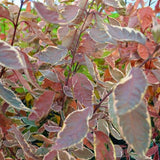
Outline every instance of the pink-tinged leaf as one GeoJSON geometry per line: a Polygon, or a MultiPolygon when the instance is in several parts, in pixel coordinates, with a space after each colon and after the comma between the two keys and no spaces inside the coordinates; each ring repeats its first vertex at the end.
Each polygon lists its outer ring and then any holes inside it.
{"type": "Polygon", "coordinates": [[[79,158],[80,159],[91,159],[94,155],[94,153],[92,151],[85,147],[82,148],[84,149],[77,149],[73,151],[72,150],[72,154],[79,158]]]}
{"type": "Polygon", "coordinates": [[[28,20],[27,23],[32,29],[32,30],[36,36],[38,38],[44,42],[49,45],[53,45],[53,43],[50,39],[46,34],[42,32],[40,26],[36,25],[38,24],[34,22],[28,20]]]}
{"type": "Polygon", "coordinates": [[[73,90],[75,99],[76,99],[82,104],[87,107],[91,107],[92,109],[92,101],[93,87],[91,83],[86,76],[80,73],[75,74],[72,78],[73,90]]]}
{"type": "Polygon", "coordinates": [[[26,156],[27,154],[27,157],[32,158],[30,159],[36,160],[39,158],[35,156],[32,152],[32,150],[30,146],[27,141],[26,141],[21,133],[17,128],[17,126],[16,128],[13,124],[10,130],[11,133],[13,133],[19,144],[23,151],[26,156]]]}
{"type": "Polygon", "coordinates": [[[136,153],[140,156],[144,156],[150,144],[151,134],[151,126],[149,113],[148,113],[146,105],[145,106],[144,102],[141,102],[135,109],[122,115],[118,115],[118,119],[120,130],[122,136],[125,140],[130,146],[132,148],[133,148],[136,153]]]}
{"type": "Polygon", "coordinates": [[[75,19],[76,19],[77,15],[78,15],[79,7],[73,5],[69,5],[64,8],[63,9],[58,11],[58,13],[56,9],[55,10],[51,10],[47,9],[48,8],[41,3],[39,2],[34,2],[34,5],[39,15],[47,21],[51,23],[65,24],[69,23],[75,19]],[[64,17],[60,19],[59,17],[60,17],[61,14],[61,17],[64,17]],[[59,16],[59,12],[60,14],[59,16]]]}
{"type": "Polygon", "coordinates": [[[61,46],[57,47],[50,46],[46,48],[37,54],[37,57],[42,61],[47,62],[45,63],[49,63],[53,65],[54,65],[58,63],[60,61],[67,55],[68,51],[66,48],[61,46]]]}
{"type": "Polygon", "coordinates": [[[68,34],[69,30],[69,29],[68,25],[64,25],[66,26],[62,26],[58,28],[57,32],[57,36],[60,41],[68,34]]]}
{"type": "Polygon", "coordinates": [[[29,60],[29,57],[26,53],[22,52],[21,53],[23,56],[26,64],[26,68],[24,68],[24,71],[26,76],[28,80],[32,85],[38,89],[42,90],[38,84],[36,78],[35,78],[32,65],[29,60]]]}
{"type": "Polygon", "coordinates": [[[95,42],[102,43],[106,43],[117,44],[117,42],[112,38],[110,34],[105,31],[105,30],[97,28],[91,28],[93,29],[88,29],[88,32],[90,36],[95,42]]]}
{"type": "Polygon", "coordinates": [[[19,110],[23,110],[29,112],[33,111],[32,110],[26,107],[25,106],[21,101],[14,93],[14,92],[10,90],[5,87],[4,86],[0,81],[0,97],[3,99],[9,104],[13,107],[19,110]]]}
{"type": "Polygon", "coordinates": [[[75,158],[66,151],[58,151],[58,160],[77,160],[75,158]]]}
{"type": "Polygon", "coordinates": [[[120,4],[119,0],[102,0],[102,1],[105,5],[114,7],[115,8],[122,8],[124,7],[120,4]]]}
{"type": "Polygon", "coordinates": [[[77,110],[68,115],[69,116],[65,119],[64,124],[61,130],[58,134],[57,140],[56,141],[54,146],[53,144],[53,149],[56,150],[60,150],[65,148],[70,147],[76,144],[77,144],[82,141],[85,136],[87,135],[88,129],[88,121],[90,114],[90,109],[88,108],[84,108],[86,109],[78,110],[77,110]]]}
{"type": "Polygon", "coordinates": [[[158,150],[158,146],[156,145],[152,147],[147,151],[146,156],[150,156],[149,157],[155,154],[158,150]]]}
{"type": "Polygon", "coordinates": [[[61,129],[61,127],[57,126],[53,126],[44,124],[44,127],[46,131],[51,132],[59,132],[61,129]]]}
{"type": "Polygon", "coordinates": [[[0,6],[0,17],[2,17],[10,20],[10,14],[7,8],[6,8],[1,5],[0,6]]]}
{"type": "Polygon", "coordinates": [[[29,92],[33,93],[33,92],[29,84],[28,83],[19,71],[13,70],[13,71],[21,83],[29,92]]]}
{"type": "Polygon", "coordinates": [[[138,68],[132,68],[130,73],[124,78],[120,81],[114,89],[114,105],[116,112],[118,115],[122,115],[132,110],[138,106],[142,99],[146,90],[147,86],[147,82],[144,74],[142,70],[138,68]]]}
{"type": "Polygon", "coordinates": [[[53,150],[49,152],[44,156],[43,160],[53,160],[57,155],[57,151],[53,150]]]}
{"type": "Polygon", "coordinates": [[[146,37],[140,32],[133,29],[134,28],[124,27],[116,26],[107,24],[107,29],[108,33],[112,36],[112,38],[117,40],[118,41],[133,41],[144,44],[146,43],[146,37]]]}
{"type": "Polygon", "coordinates": [[[156,69],[157,70],[152,70],[152,72],[159,82],[160,82],[160,70],[156,69]]]}
{"type": "Polygon", "coordinates": [[[0,41],[0,65],[1,65],[8,68],[16,69],[16,70],[20,69],[25,68],[24,63],[20,54],[15,48],[5,42],[1,40],[0,41]]]}
{"type": "Polygon", "coordinates": [[[109,137],[104,133],[100,131],[95,131],[94,134],[94,148],[96,160],[106,160],[104,159],[111,160],[116,160],[115,154],[114,147],[109,137]]]}
{"type": "Polygon", "coordinates": [[[35,112],[33,112],[29,115],[29,119],[31,120],[35,120],[38,121],[43,117],[47,115],[50,109],[53,102],[54,96],[54,92],[52,91],[45,91],[37,100],[34,105],[34,108],[33,108],[35,112]]]}

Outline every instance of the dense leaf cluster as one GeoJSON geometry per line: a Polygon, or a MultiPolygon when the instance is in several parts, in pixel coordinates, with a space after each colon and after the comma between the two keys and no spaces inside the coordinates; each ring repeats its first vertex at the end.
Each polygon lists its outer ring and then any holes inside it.
{"type": "Polygon", "coordinates": [[[58,2],[53,0],[45,0],[41,2],[25,0],[21,0],[20,7],[6,0],[0,3],[0,139],[0,160],[18,160],[22,159],[29,160],[78,160],[91,159],[101,160],[105,159],[109,160],[128,159],[147,160],[151,159],[156,160],[160,158],[159,148],[160,138],[160,46],[160,21],[158,14],[160,11],[160,0],[156,2],[155,8],[150,8],[151,0],[147,6],[143,0],[137,0],[132,4],[127,4],[122,0],[59,0],[58,2]]]}

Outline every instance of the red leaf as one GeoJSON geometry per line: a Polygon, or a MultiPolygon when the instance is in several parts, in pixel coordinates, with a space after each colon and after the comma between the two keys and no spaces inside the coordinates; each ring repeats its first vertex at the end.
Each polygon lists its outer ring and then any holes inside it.
{"type": "Polygon", "coordinates": [[[146,156],[150,156],[149,157],[155,154],[158,150],[158,146],[156,145],[152,147],[147,151],[146,156]]]}
{"type": "Polygon", "coordinates": [[[114,152],[114,148],[112,143],[108,136],[104,133],[100,131],[95,131],[94,136],[94,147],[96,160],[103,160],[107,158],[107,160],[115,160],[116,158],[114,152]]]}
{"type": "Polygon", "coordinates": [[[159,13],[160,11],[160,0],[158,0],[156,5],[155,8],[155,13],[159,13]]]}
{"type": "Polygon", "coordinates": [[[141,25],[142,29],[144,30],[149,27],[152,23],[152,17],[155,15],[154,12],[151,7],[147,6],[149,7],[146,7],[139,9],[137,15],[141,25]]]}
{"type": "Polygon", "coordinates": [[[147,59],[149,55],[149,53],[147,49],[144,45],[140,44],[138,44],[138,52],[139,56],[143,59],[147,59]]]}
{"type": "Polygon", "coordinates": [[[12,132],[17,140],[23,151],[26,156],[27,154],[27,157],[34,159],[32,160],[36,160],[39,158],[37,157],[32,153],[32,148],[31,150],[30,146],[24,138],[20,131],[13,125],[12,124],[12,129],[11,127],[10,132],[12,132]]]}
{"type": "Polygon", "coordinates": [[[52,91],[45,91],[39,98],[35,103],[34,108],[35,112],[33,112],[29,115],[29,119],[31,120],[35,120],[38,121],[43,117],[47,115],[53,102],[54,94],[54,92],[52,91]]]}
{"type": "Polygon", "coordinates": [[[82,141],[85,136],[87,135],[88,129],[88,121],[90,114],[90,109],[88,108],[84,109],[75,111],[68,115],[69,116],[65,119],[64,124],[61,130],[58,134],[58,136],[55,145],[53,145],[53,149],[56,150],[60,150],[74,145],[77,144],[82,141]]]}
{"type": "Polygon", "coordinates": [[[20,69],[25,68],[24,64],[25,64],[19,52],[13,47],[5,42],[1,40],[0,41],[0,65],[1,65],[8,68],[16,69],[16,70],[20,69]]]}
{"type": "Polygon", "coordinates": [[[0,6],[0,17],[2,17],[10,20],[10,14],[7,8],[6,8],[1,5],[0,6]]]}

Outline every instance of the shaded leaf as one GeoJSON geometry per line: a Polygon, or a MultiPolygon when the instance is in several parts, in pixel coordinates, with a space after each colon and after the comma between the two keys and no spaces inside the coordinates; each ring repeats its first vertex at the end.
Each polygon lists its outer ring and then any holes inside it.
{"type": "Polygon", "coordinates": [[[1,160],[5,160],[5,159],[4,155],[2,151],[0,151],[0,158],[1,160]]]}
{"type": "Polygon", "coordinates": [[[144,74],[142,70],[138,68],[132,68],[131,72],[124,78],[122,79],[114,89],[114,104],[116,112],[118,115],[122,115],[132,110],[138,106],[143,97],[147,86],[147,82],[144,74]]]}
{"type": "Polygon", "coordinates": [[[109,137],[104,133],[100,131],[95,131],[94,134],[94,148],[96,160],[105,160],[107,157],[107,160],[116,160],[116,158],[114,152],[114,147],[109,137]]]}
{"type": "Polygon", "coordinates": [[[81,159],[91,159],[94,155],[94,153],[92,151],[85,147],[83,147],[82,151],[81,149],[77,149],[73,151],[72,150],[72,154],[73,154],[77,157],[81,159]]]}
{"type": "Polygon", "coordinates": [[[65,119],[64,124],[61,130],[58,134],[57,140],[56,141],[52,148],[55,150],[60,150],[65,148],[70,147],[76,144],[77,144],[83,140],[83,139],[87,134],[88,130],[88,126],[89,112],[90,112],[88,108],[80,110],[77,110],[68,115],[69,116],[65,119]]]}
{"type": "Polygon", "coordinates": [[[53,102],[54,96],[54,92],[52,91],[45,91],[37,100],[35,103],[33,108],[35,112],[32,112],[29,116],[29,120],[34,120],[38,121],[43,117],[47,115],[53,102]]]}
{"type": "Polygon", "coordinates": [[[4,86],[0,81],[0,97],[3,99],[13,107],[20,110],[28,111],[28,112],[32,111],[32,110],[26,107],[25,106],[21,101],[14,93],[14,92],[10,90],[5,87],[4,86]]]}
{"type": "Polygon", "coordinates": [[[59,132],[61,129],[61,127],[57,126],[53,126],[44,124],[45,131],[46,130],[49,132],[59,132]]]}
{"type": "Polygon", "coordinates": [[[19,52],[13,47],[5,42],[1,40],[0,41],[0,65],[1,65],[8,68],[16,69],[16,70],[20,69],[25,68],[24,64],[25,64],[19,52]]]}
{"type": "Polygon", "coordinates": [[[37,54],[37,57],[42,61],[47,62],[45,63],[49,63],[53,65],[54,65],[56,64],[64,58],[68,52],[69,51],[65,48],[61,46],[62,47],[58,47],[50,46],[46,48],[37,54]]]}
{"type": "Polygon", "coordinates": [[[119,124],[122,136],[126,141],[135,151],[139,156],[144,156],[150,144],[151,134],[151,129],[150,118],[147,109],[146,104],[145,106],[144,102],[141,102],[135,109],[131,111],[126,113],[127,114],[119,115],[118,118],[119,124]]]}
{"type": "MultiPolygon", "coordinates": [[[[153,37],[156,43],[159,43],[160,41],[160,24],[157,24],[159,23],[155,20],[157,19],[153,19],[153,26],[152,31],[153,37]]],[[[160,1],[159,0],[159,2],[160,2],[160,1]]]]}
{"type": "Polygon", "coordinates": [[[92,28],[87,30],[90,36],[95,42],[102,43],[108,43],[117,44],[115,40],[113,39],[109,33],[102,29],[96,28],[92,28]]]}
{"type": "Polygon", "coordinates": [[[76,159],[72,156],[66,151],[58,151],[58,160],[74,160],[76,159]]]}
{"type": "Polygon", "coordinates": [[[92,99],[93,89],[94,89],[91,83],[86,76],[80,73],[75,74],[72,78],[73,89],[75,100],[76,98],[79,102],[87,107],[91,107],[92,109],[92,99]]]}
{"type": "Polygon", "coordinates": [[[97,122],[97,130],[101,131],[107,135],[109,135],[109,130],[108,123],[105,121],[107,120],[101,119],[100,118],[97,122]]]}
{"type": "Polygon", "coordinates": [[[156,69],[155,70],[151,70],[151,71],[157,79],[159,82],[160,80],[160,70],[156,69]]]}
{"type": "Polygon", "coordinates": [[[114,80],[116,80],[118,83],[124,76],[124,75],[122,71],[116,68],[113,68],[113,70],[110,66],[109,68],[109,71],[114,80]]]}
{"type": "Polygon", "coordinates": [[[23,151],[25,155],[28,155],[26,156],[33,159],[31,160],[36,160],[39,158],[35,156],[32,152],[32,150],[30,146],[24,138],[20,131],[13,125],[12,124],[12,129],[11,127],[10,132],[12,132],[17,140],[23,151]]]}
{"type": "Polygon", "coordinates": [[[146,43],[146,37],[140,32],[128,27],[125,27],[115,26],[107,24],[107,29],[106,29],[112,37],[113,38],[117,40],[118,41],[133,41],[138,42],[144,44],[146,43]]]}

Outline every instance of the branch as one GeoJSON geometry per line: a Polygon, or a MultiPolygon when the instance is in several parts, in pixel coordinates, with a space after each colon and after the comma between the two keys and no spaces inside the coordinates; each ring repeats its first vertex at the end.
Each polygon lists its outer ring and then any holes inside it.
{"type": "Polygon", "coordinates": [[[100,104],[95,105],[94,114],[101,106],[101,105],[105,100],[113,91],[114,90],[110,90],[106,95],[99,103],[100,104]]]}
{"type": "Polygon", "coordinates": [[[142,62],[143,63],[139,65],[139,69],[140,68],[149,61],[150,61],[156,52],[160,49],[160,45],[157,45],[155,49],[151,55],[149,55],[149,56],[146,60],[142,62]]]}
{"type": "Polygon", "coordinates": [[[23,0],[21,0],[21,3],[19,11],[17,16],[16,23],[14,25],[14,31],[11,43],[12,47],[13,46],[15,38],[18,25],[18,23],[21,11],[24,3],[23,0]]]}

